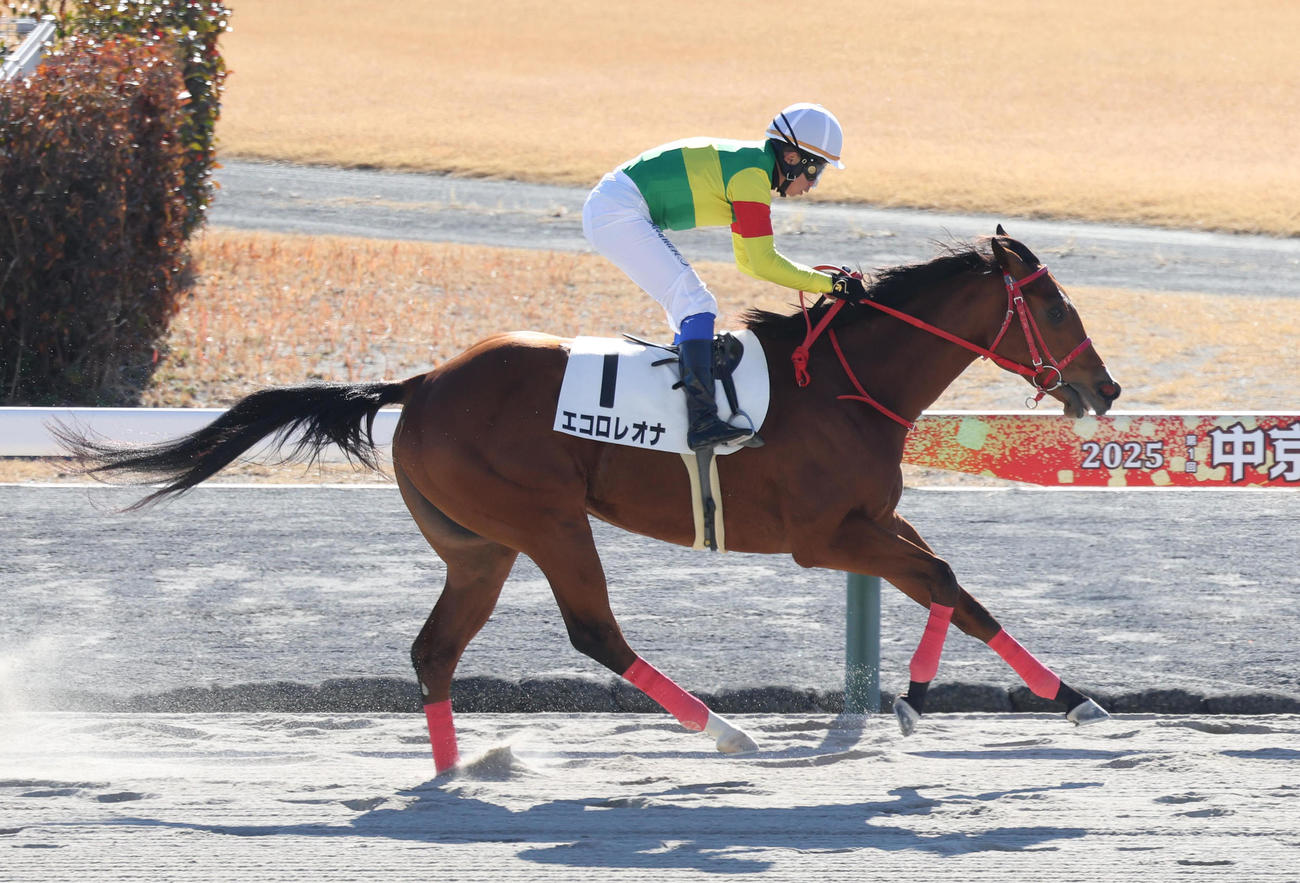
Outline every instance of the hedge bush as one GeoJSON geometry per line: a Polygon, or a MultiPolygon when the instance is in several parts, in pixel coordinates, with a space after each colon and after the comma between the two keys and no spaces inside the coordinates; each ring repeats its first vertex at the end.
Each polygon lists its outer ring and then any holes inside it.
{"type": "Polygon", "coordinates": [[[220,99],[226,76],[224,60],[218,49],[218,39],[229,27],[230,12],[220,0],[82,0],[67,26],[76,33],[103,40],[119,35],[149,39],[167,39],[181,68],[188,97],[180,125],[179,140],[184,149],[184,163],[186,209],[184,232],[187,238],[202,226],[213,192],[211,173],[217,167],[215,151],[215,125],[219,117],[220,99]]]}
{"type": "Polygon", "coordinates": [[[168,38],[181,67],[188,96],[179,138],[186,151],[185,180],[186,209],[185,232],[187,237],[200,228],[213,195],[212,172],[217,166],[215,151],[215,125],[219,117],[220,99],[227,71],[218,47],[219,36],[229,28],[230,10],[218,0],[26,0],[10,0],[0,5],[13,17],[54,15],[60,39],[83,36],[104,42],[120,35],[148,40],[168,38]]]}
{"type": "Polygon", "coordinates": [[[146,41],[119,36],[106,42],[74,37],[32,77],[0,89],[0,380],[4,399],[11,402],[113,404],[131,401],[132,388],[157,357],[154,348],[177,304],[185,270],[185,146],[176,138],[182,127],[184,84],[173,46],[163,37],[146,41]]]}
{"type": "Polygon", "coordinates": [[[33,78],[0,87],[0,401],[105,404],[132,403],[157,356],[155,349],[181,296],[186,266],[185,240],[201,226],[213,194],[212,171],[216,168],[214,131],[226,71],[216,43],[228,26],[229,12],[219,0],[29,0],[5,3],[11,13],[57,16],[61,43],[33,78]]]}

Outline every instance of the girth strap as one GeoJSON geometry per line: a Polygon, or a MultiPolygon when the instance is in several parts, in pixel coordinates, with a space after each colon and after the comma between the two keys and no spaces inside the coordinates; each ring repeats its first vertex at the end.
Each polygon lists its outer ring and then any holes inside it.
{"type": "Polygon", "coordinates": [[[697,452],[680,454],[690,479],[693,516],[695,527],[695,537],[692,547],[696,549],[707,549],[725,552],[725,534],[721,498],[714,489],[720,487],[715,454],[711,448],[697,452]]]}

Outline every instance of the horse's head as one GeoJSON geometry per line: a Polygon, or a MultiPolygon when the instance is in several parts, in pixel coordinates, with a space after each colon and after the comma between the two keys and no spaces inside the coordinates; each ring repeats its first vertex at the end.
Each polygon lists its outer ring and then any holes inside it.
{"type": "Polygon", "coordinates": [[[1066,416],[1084,417],[1090,409],[1099,415],[1107,412],[1121,391],[1090,341],[1074,305],[1050,273],[1024,245],[1008,236],[1000,225],[990,243],[1008,298],[1007,318],[992,348],[998,355],[1027,367],[1026,379],[1040,391],[1062,402],[1066,416]]]}

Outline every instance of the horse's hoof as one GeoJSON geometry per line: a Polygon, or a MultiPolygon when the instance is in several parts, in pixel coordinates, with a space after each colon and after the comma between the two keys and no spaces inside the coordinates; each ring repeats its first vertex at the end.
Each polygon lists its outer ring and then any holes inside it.
{"type": "Polygon", "coordinates": [[[731,732],[718,739],[716,743],[717,750],[724,754],[746,754],[756,752],[758,748],[757,744],[744,732],[734,728],[731,732]]]}
{"type": "Polygon", "coordinates": [[[720,753],[732,755],[752,753],[758,751],[758,746],[745,732],[734,726],[724,718],[710,712],[708,722],[705,728],[705,732],[716,739],[716,748],[720,753]]]}
{"type": "Polygon", "coordinates": [[[1084,726],[1108,720],[1111,715],[1092,699],[1087,699],[1067,712],[1066,718],[1077,726],[1084,726]]]}
{"type": "Polygon", "coordinates": [[[921,715],[904,698],[900,697],[894,701],[893,709],[898,721],[902,735],[909,736],[913,733],[921,715]]]}

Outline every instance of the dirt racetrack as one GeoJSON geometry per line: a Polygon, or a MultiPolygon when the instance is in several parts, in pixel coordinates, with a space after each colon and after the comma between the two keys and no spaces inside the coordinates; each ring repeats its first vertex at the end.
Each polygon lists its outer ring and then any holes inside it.
{"type": "Polygon", "coordinates": [[[742,759],[718,756],[703,738],[653,717],[597,715],[474,715],[463,723],[466,764],[456,776],[433,779],[421,719],[414,715],[231,715],[41,715],[0,717],[0,840],[7,878],[40,881],[199,880],[570,881],[588,876],[610,881],[715,880],[731,875],[768,880],[1159,881],[1214,880],[1293,881],[1300,847],[1297,831],[1297,717],[1215,719],[1132,716],[1101,730],[1067,730],[1061,721],[1035,716],[946,715],[905,741],[891,721],[818,715],[739,717],[764,750],[742,759]]]}

